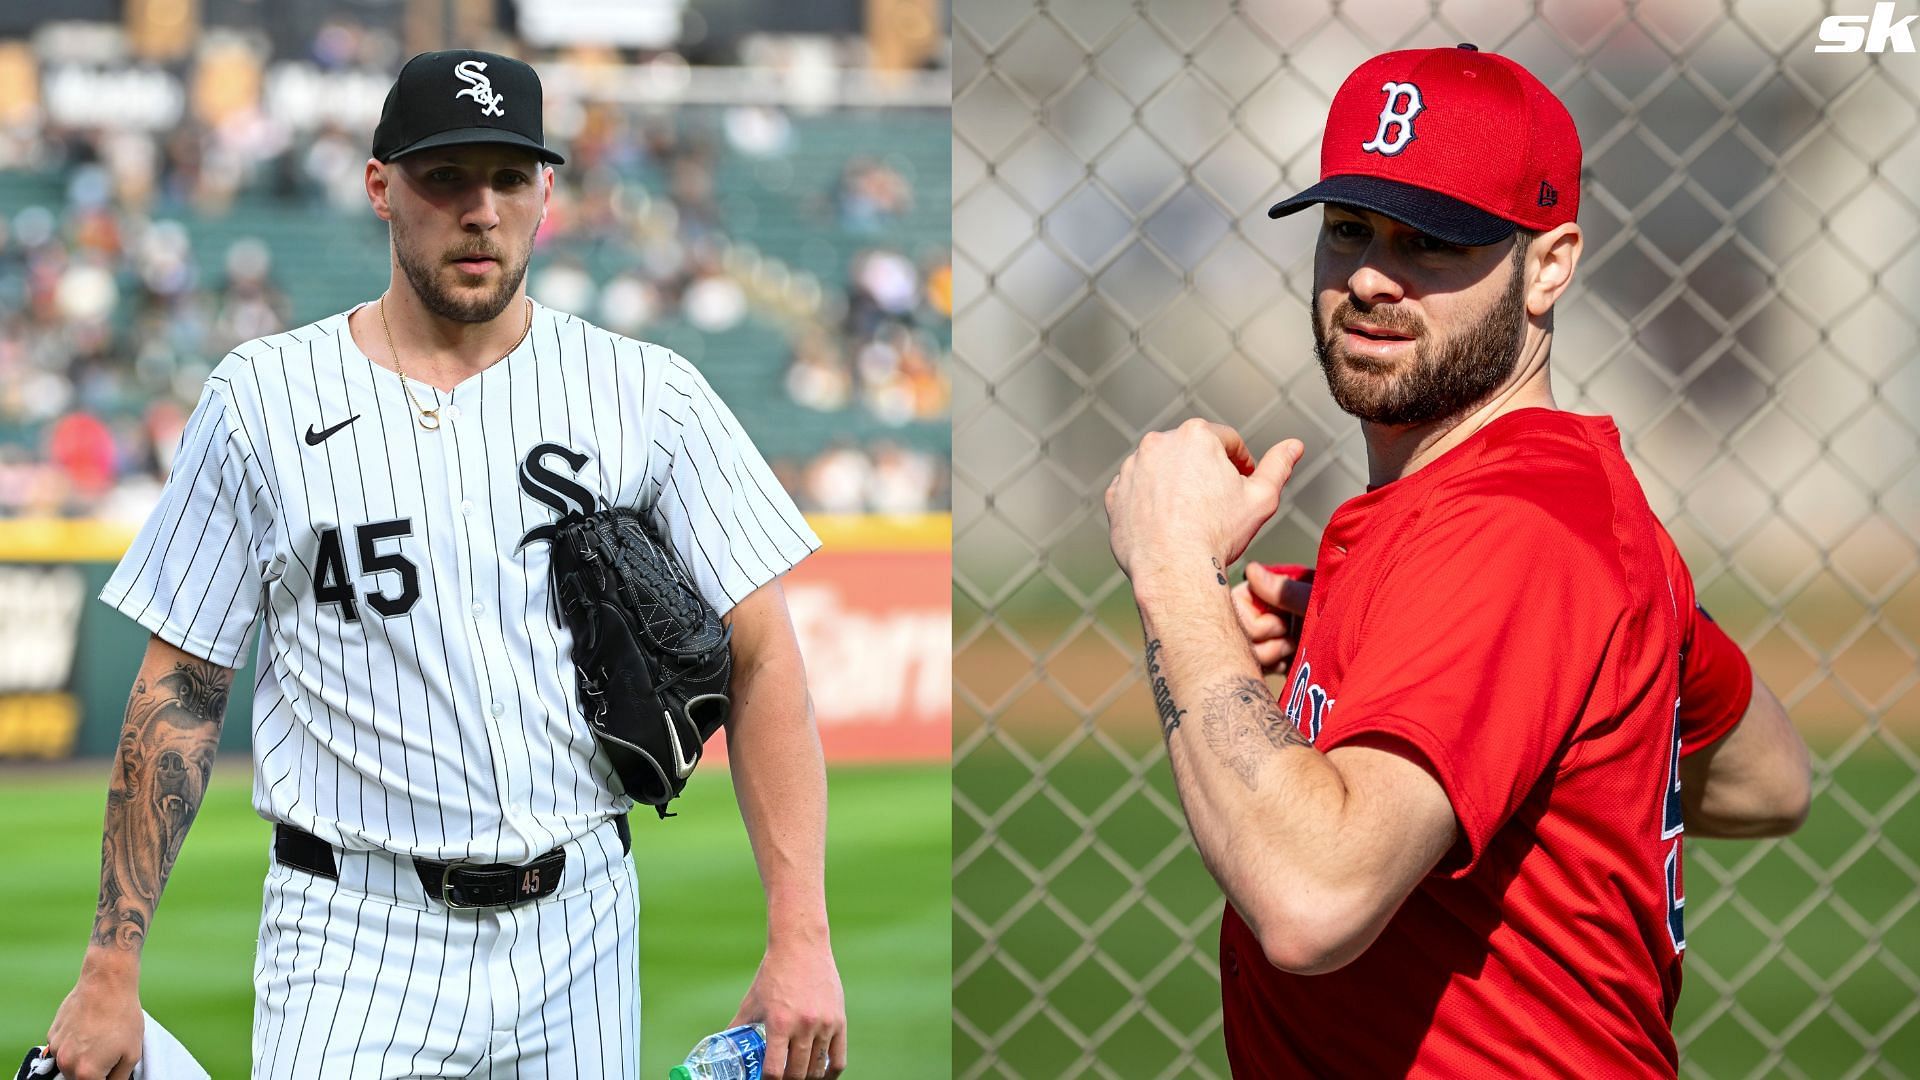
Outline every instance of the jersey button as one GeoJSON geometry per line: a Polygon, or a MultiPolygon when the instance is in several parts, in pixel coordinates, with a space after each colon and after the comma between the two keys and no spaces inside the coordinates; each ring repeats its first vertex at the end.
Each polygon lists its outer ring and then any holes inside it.
{"type": "Polygon", "coordinates": [[[474,510],[474,503],[470,500],[466,500],[461,503],[460,509],[463,515],[467,516],[471,516],[474,510]]]}
{"type": "Polygon", "coordinates": [[[458,420],[460,416],[461,411],[457,405],[448,404],[440,410],[441,414],[448,420],[458,420]]]}
{"type": "Polygon", "coordinates": [[[501,717],[504,713],[504,706],[500,701],[491,702],[491,714],[495,717],[501,717]]]}
{"type": "Polygon", "coordinates": [[[483,603],[475,601],[471,606],[470,610],[476,617],[484,614],[485,608],[483,603]]]}

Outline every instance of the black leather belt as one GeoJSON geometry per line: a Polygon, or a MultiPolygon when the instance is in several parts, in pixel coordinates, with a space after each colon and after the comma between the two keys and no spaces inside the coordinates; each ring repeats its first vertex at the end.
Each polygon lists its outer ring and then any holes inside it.
{"type": "MultiPolygon", "coordinates": [[[[507,906],[549,895],[558,888],[564,870],[565,852],[558,847],[525,864],[444,863],[414,858],[414,866],[428,897],[456,908],[507,906]]],[[[333,847],[317,837],[291,825],[276,822],[274,846],[276,861],[318,876],[338,880],[338,870],[333,847]]],[[[625,815],[613,819],[624,854],[630,853],[630,831],[625,815]]]]}

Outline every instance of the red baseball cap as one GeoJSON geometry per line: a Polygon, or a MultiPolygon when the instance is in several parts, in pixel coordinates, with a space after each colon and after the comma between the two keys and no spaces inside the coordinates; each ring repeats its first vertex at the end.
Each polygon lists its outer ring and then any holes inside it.
{"type": "Polygon", "coordinates": [[[1333,98],[1321,144],[1321,182],[1269,209],[1275,219],[1317,203],[1332,203],[1376,211],[1449,243],[1480,246],[1503,240],[1521,226],[1538,232],[1576,219],[1582,151],[1578,133],[1568,110],[1548,88],[1518,63],[1467,43],[1454,47],[1390,52],[1367,60],[1347,78],[1333,98]]]}

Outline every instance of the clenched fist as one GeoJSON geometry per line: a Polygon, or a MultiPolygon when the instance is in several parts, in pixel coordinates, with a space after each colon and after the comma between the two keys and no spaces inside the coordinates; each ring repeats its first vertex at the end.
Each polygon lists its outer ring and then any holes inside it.
{"type": "Polygon", "coordinates": [[[138,963],[107,952],[89,955],[75,987],[63,1001],[48,1032],[47,1044],[61,1074],[71,1080],[127,1080],[141,1055],[144,1020],[138,997],[138,963]]]}
{"type": "Polygon", "coordinates": [[[1105,495],[1112,551],[1121,569],[1138,584],[1141,576],[1194,559],[1214,559],[1221,568],[1239,558],[1254,535],[1275,513],[1282,490],[1305,447],[1299,440],[1286,440],[1273,447],[1257,463],[1238,433],[1226,426],[1192,418],[1173,431],[1148,433],[1124,463],[1105,495]]]}

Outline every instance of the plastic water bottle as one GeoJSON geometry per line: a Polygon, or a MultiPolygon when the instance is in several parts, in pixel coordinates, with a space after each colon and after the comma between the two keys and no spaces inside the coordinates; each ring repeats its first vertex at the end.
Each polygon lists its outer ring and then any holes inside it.
{"type": "Polygon", "coordinates": [[[670,1069],[669,1080],[761,1080],[766,1048],[764,1025],[752,1024],[735,1027],[706,1037],[697,1044],[682,1064],[670,1069]]]}

